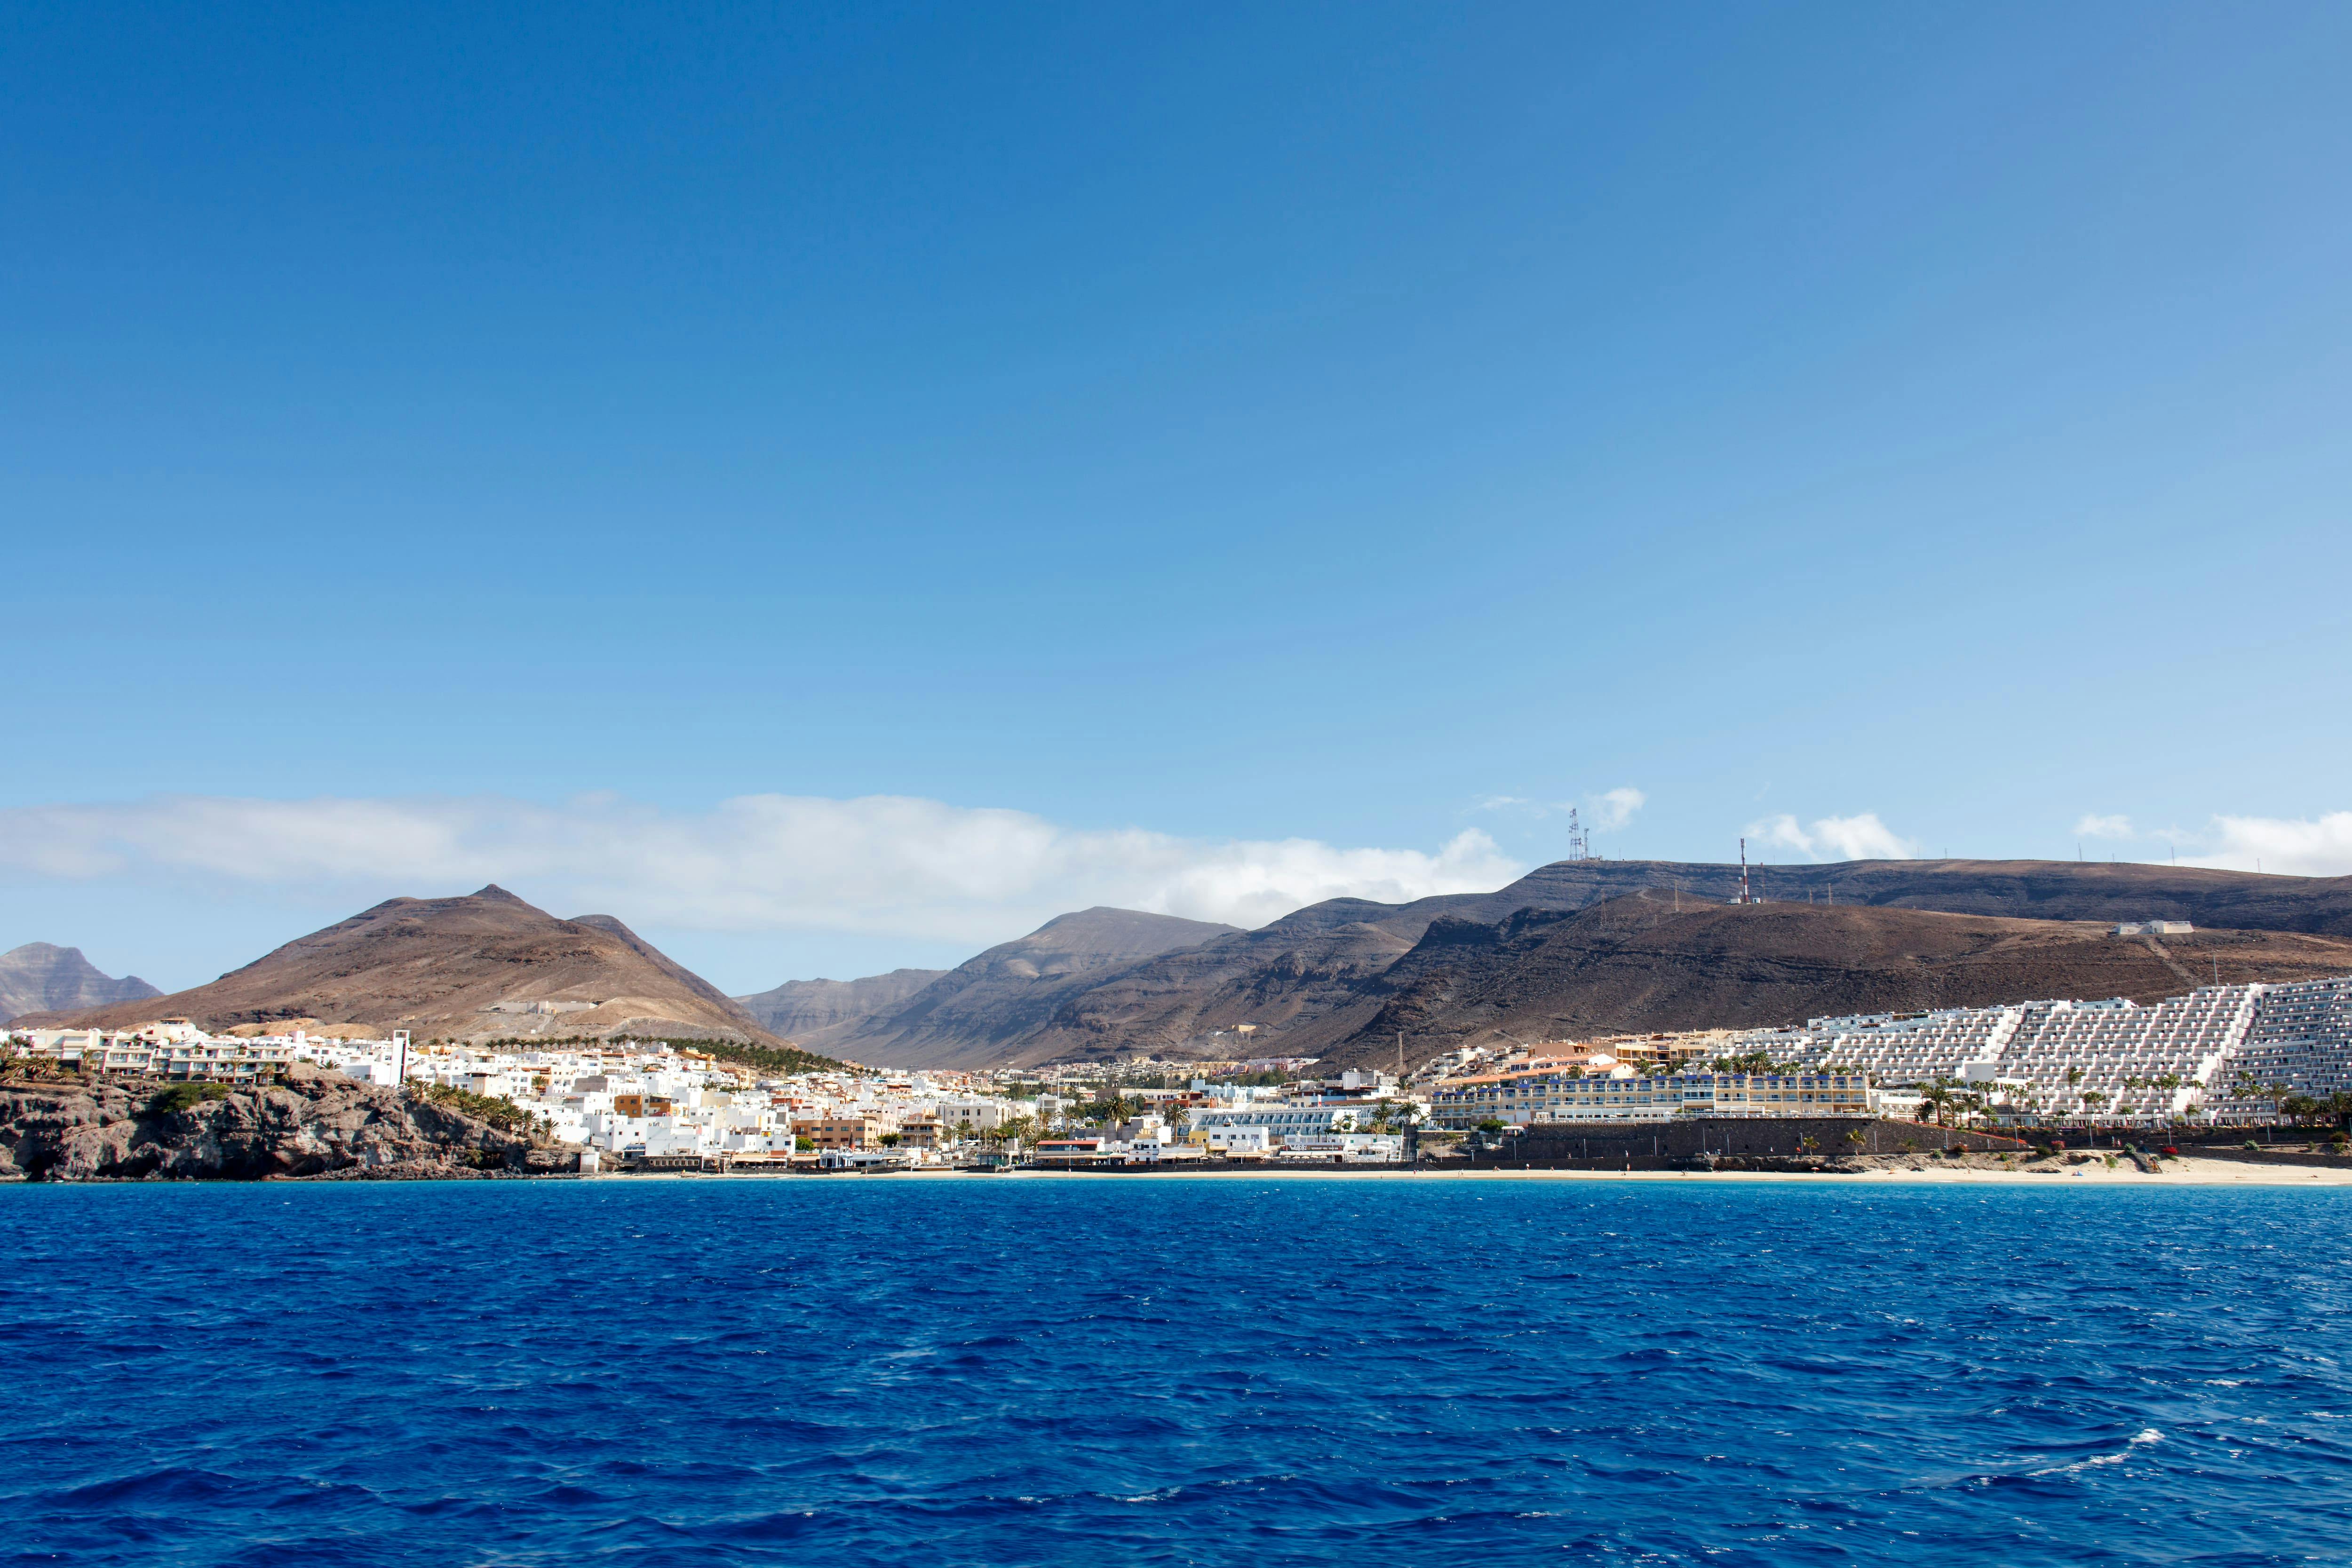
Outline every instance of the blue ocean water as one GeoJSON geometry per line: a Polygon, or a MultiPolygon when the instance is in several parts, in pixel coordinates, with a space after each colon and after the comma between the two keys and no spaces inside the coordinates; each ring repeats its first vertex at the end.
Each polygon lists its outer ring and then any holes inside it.
{"type": "Polygon", "coordinates": [[[0,1562],[101,1564],[1290,1564],[1352,1560],[1714,1563],[2258,1564],[2350,1561],[2352,1193],[1370,1179],[841,1179],[0,1188],[0,1343],[9,1373],[0,1463],[0,1562]]]}

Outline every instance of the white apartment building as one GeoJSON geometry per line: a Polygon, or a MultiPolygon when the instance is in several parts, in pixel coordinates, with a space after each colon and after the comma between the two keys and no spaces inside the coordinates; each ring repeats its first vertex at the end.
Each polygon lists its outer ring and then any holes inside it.
{"type": "Polygon", "coordinates": [[[1305,1136],[1328,1136],[1357,1131],[1365,1115],[1360,1107],[1352,1105],[1307,1106],[1280,1103],[1243,1106],[1194,1108],[1188,1118],[1187,1137],[1201,1142],[1220,1130],[1237,1127],[1263,1127],[1276,1145],[1305,1136]]]}
{"type": "Polygon", "coordinates": [[[2291,1094],[2322,1097],[2352,1091],[2352,976],[2327,979],[2263,987],[2255,1019],[2242,1047],[2224,1066],[2225,1081],[2217,1087],[2233,1110],[2273,1114],[2278,1100],[2291,1094]]]}
{"type": "Polygon", "coordinates": [[[1816,1019],[1801,1030],[1759,1030],[1738,1037],[1733,1049],[1800,1062],[1815,1071],[1840,1069],[1865,1073],[1880,1084],[1917,1086],[1946,1079],[1979,1087],[2001,1111],[2043,1116],[2169,1116],[2183,1113],[2223,1081],[2224,1063],[2245,1045],[2267,988],[2260,986],[2206,987],[2147,1007],[2126,999],[2037,1001],[2006,1007],[1816,1019]]]}
{"type": "Polygon", "coordinates": [[[1641,1074],[1630,1066],[1575,1064],[1565,1060],[1442,1082],[1430,1092],[1432,1118],[1439,1128],[1467,1132],[1492,1121],[1507,1126],[1525,1126],[1537,1122],[1664,1121],[1681,1113],[1681,1091],[1671,1077],[1641,1074]]]}

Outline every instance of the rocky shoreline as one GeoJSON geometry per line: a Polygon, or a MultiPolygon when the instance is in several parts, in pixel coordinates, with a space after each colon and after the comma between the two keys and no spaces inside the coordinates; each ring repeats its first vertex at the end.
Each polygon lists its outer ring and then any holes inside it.
{"type": "Polygon", "coordinates": [[[575,1168],[577,1154],[451,1109],[298,1062],[280,1082],[245,1087],[176,1085],[142,1079],[49,1082],[0,1081],[0,1180],[110,1181],[311,1179],[442,1179],[562,1174],[575,1168]]]}

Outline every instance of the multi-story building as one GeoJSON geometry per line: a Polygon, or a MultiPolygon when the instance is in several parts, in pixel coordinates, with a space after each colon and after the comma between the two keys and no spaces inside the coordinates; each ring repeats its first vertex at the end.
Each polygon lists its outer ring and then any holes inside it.
{"type": "Polygon", "coordinates": [[[1325,1136],[1355,1132],[1370,1117],[1359,1104],[1311,1105],[1275,1103],[1230,1107],[1205,1106],[1193,1109],[1187,1119],[1187,1137],[1192,1141],[1204,1142],[1220,1130],[1243,1127],[1261,1127],[1277,1145],[1296,1137],[1325,1136]]]}
{"type": "Polygon", "coordinates": [[[1638,1073],[1625,1068],[1593,1071],[1557,1062],[1440,1082],[1431,1092],[1432,1120],[1443,1130],[1469,1131],[1490,1122],[1518,1127],[1538,1121],[1664,1120],[1679,1113],[1682,1097],[1671,1076],[1638,1073]]]}
{"type": "Polygon", "coordinates": [[[143,1071],[168,1079],[247,1082],[278,1074],[295,1059],[295,1045],[286,1039],[224,1040],[199,1036],[195,1039],[156,1042],[143,1071]]]}
{"type": "Polygon", "coordinates": [[[807,1137],[817,1151],[868,1148],[878,1145],[880,1127],[877,1119],[862,1115],[833,1114],[824,1116],[794,1119],[793,1129],[795,1138],[807,1137]]]}
{"type": "Polygon", "coordinates": [[[1877,1084],[1919,1086],[1948,1081],[1984,1092],[1997,1112],[2013,1116],[2173,1116],[2187,1111],[2226,1080],[2224,1064],[2245,1045],[2266,993],[2279,988],[2245,985],[2210,987],[2147,1006],[2120,998],[2103,1001],[2044,1000],[2001,1007],[1815,1019],[1801,1029],[1754,1031],[1738,1038],[1734,1053],[1754,1052],[1818,1071],[1843,1069],[1865,1073],[1877,1084]]]}
{"type": "Polygon", "coordinates": [[[1867,1116],[1876,1108],[1868,1074],[1858,1072],[1823,1071],[1789,1074],[1719,1072],[1696,1072],[1677,1075],[1672,1082],[1680,1088],[1682,1114],[1717,1116],[1867,1116]]]}
{"type": "Polygon", "coordinates": [[[2254,1020],[2242,1044],[2224,1067],[2225,1082],[2217,1087],[2235,1110],[2274,1113],[2278,1101],[2289,1095],[2326,1096],[2352,1091],[2352,976],[2263,987],[2254,1020]]]}

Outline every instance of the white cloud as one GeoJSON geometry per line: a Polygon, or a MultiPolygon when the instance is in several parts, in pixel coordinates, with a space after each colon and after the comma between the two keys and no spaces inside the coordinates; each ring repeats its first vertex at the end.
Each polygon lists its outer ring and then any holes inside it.
{"type": "Polygon", "coordinates": [[[1643,790],[1628,787],[1621,787],[1602,793],[1594,804],[1595,825],[1604,829],[1613,830],[1624,827],[1647,801],[1643,790]]]}
{"type": "Polygon", "coordinates": [[[2184,863],[2287,874],[2329,876],[2352,874],[2352,811],[2335,811],[2309,820],[2216,815],[2198,853],[2180,857],[2184,863]]]}
{"type": "Polygon", "coordinates": [[[2081,837],[2112,839],[2127,839],[2135,836],[2129,819],[2122,815],[2084,814],[2075,825],[2074,832],[2081,837]]]}
{"type": "Polygon", "coordinates": [[[1888,829],[1874,812],[1846,817],[1826,817],[1802,826],[1793,815],[1783,813],[1748,826],[1748,837],[1759,845],[1792,850],[1815,860],[1906,859],[1917,855],[1917,846],[1888,829]]]}
{"type": "Polygon", "coordinates": [[[1626,826],[1646,801],[1646,795],[1638,789],[1621,787],[1580,800],[1551,801],[1507,795],[1488,795],[1476,798],[1475,804],[1481,810],[1521,810],[1538,818],[1547,818],[1578,809],[1589,817],[1588,826],[1612,831],[1626,826]]]}
{"type": "Polygon", "coordinates": [[[962,808],[910,797],[831,799],[764,795],[731,799],[705,812],[674,813],[603,795],[551,807],[498,797],[283,800],[168,796],[123,805],[31,807],[0,810],[0,866],[50,878],[141,880],[192,875],[368,901],[398,894],[446,894],[495,881],[561,915],[604,910],[634,923],[715,931],[840,930],[978,943],[998,941],[1070,909],[1105,904],[1253,926],[1326,897],[1356,896],[1388,902],[1502,886],[1525,871],[1481,831],[1464,831],[1435,852],[1339,847],[1310,840],[1194,840],[1137,829],[1075,830],[1019,810],[962,808]]]}

